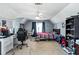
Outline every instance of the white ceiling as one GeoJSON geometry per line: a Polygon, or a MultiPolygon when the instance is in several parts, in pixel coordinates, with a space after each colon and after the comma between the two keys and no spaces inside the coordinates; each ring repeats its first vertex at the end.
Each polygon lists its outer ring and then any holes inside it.
{"type": "MultiPolygon", "coordinates": [[[[22,17],[31,19],[35,19],[36,14],[37,15],[36,11],[37,13],[37,6],[33,3],[3,3],[1,4],[0,2],[0,17],[4,17],[9,19],[20,18],[22,17]]],[[[39,6],[39,10],[43,15],[42,14],[43,18],[41,19],[50,19],[60,12],[60,11],[68,5],[68,3],[43,3],[43,4],[39,6]]]]}
{"type": "Polygon", "coordinates": [[[65,22],[66,18],[71,16],[78,15],[79,15],[79,6],[78,8],[79,4],[79,3],[72,3],[70,4],[66,7],[64,9],[51,19],[52,22],[57,23],[65,22]]]}

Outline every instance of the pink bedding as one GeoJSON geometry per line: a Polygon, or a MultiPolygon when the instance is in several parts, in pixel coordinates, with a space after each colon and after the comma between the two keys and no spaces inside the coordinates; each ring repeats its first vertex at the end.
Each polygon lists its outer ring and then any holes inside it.
{"type": "Polygon", "coordinates": [[[49,39],[49,38],[53,39],[54,35],[53,37],[53,33],[44,32],[40,32],[36,34],[41,38],[49,39]]]}

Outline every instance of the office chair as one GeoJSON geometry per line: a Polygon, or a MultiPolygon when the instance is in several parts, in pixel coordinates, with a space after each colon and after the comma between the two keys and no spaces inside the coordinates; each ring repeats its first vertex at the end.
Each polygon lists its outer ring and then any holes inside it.
{"type": "MultiPolygon", "coordinates": [[[[21,44],[18,44],[17,48],[19,48],[22,49],[23,46],[25,46],[28,47],[28,44],[26,43],[25,45],[23,42],[25,41],[20,41],[21,42],[21,44]]],[[[25,40],[26,41],[26,40],[25,40]]]]}
{"type": "Polygon", "coordinates": [[[21,50],[23,45],[24,47],[26,44],[26,47],[28,47],[27,43],[25,44],[24,45],[24,40],[25,42],[27,38],[28,40],[27,36],[28,37],[27,35],[27,31],[23,30],[25,29],[19,28],[18,32],[17,33],[18,42],[19,41],[22,43],[18,45],[17,48],[20,47],[21,50]]]}

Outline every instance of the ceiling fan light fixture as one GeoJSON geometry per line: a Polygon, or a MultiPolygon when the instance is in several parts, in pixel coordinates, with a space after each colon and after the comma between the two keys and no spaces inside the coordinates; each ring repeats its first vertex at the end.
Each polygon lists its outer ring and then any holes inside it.
{"type": "Polygon", "coordinates": [[[40,17],[38,16],[36,16],[35,19],[40,20],[40,17]]]}
{"type": "Polygon", "coordinates": [[[40,11],[40,5],[42,5],[42,3],[35,3],[35,4],[37,8],[36,14],[37,14],[35,18],[35,19],[40,20],[41,19],[43,15],[40,11]]]}
{"type": "Polygon", "coordinates": [[[42,16],[43,14],[44,13],[39,13],[39,16],[42,16]]]}

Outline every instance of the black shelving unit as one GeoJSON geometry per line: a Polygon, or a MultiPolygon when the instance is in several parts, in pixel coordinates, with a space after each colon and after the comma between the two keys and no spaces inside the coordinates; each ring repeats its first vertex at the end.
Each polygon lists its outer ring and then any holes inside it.
{"type": "Polygon", "coordinates": [[[71,42],[74,41],[75,42],[76,41],[75,38],[79,38],[79,15],[75,15],[75,16],[68,17],[66,20],[66,39],[68,43],[68,48],[69,46],[72,50],[72,45],[73,45],[75,44],[71,42]]]}

